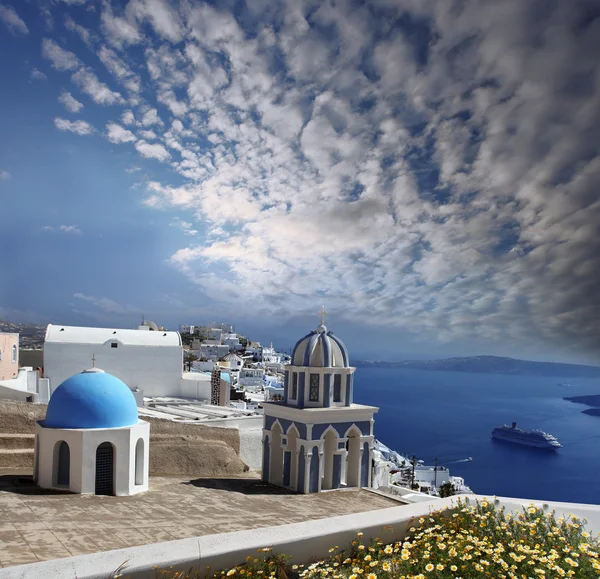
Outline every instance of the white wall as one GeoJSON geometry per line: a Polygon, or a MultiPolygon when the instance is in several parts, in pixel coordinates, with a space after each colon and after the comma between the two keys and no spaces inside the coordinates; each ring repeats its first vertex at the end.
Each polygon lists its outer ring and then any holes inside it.
{"type": "Polygon", "coordinates": [[[121,344],[116,348],[111,348],[110,344],[104,345],[77,344],[46,342],[44,348],[44,375],[50,379],[51,393],[66,379],[92,366],[92,354],[96,359],[95,366],[120,379],[132,389],[137,387],[144,391],[144,396],[178,396],[183,368],[183,351],[181,346],[130,346],[121,344]]]}
{"type": "Polygon", "coordinates": [[[113,444],[115,455],[115,471],[114,488],[116,496],[127,496],[148,490],[149,455],[149,424],[141,420],[137,425],[123,428],[99,429],[61,429],[45,428],[38,423],[36,427],[36,462],[37,483],[41,488],[62,489],[55,482],[56,443],[63,440],[69,445],[70,457],[70,479],[68,488],[71,492],[83,494],[95,494],[96,458],[96,448],[105,441],[113,444]],[[135,485],[135,448],[139,438],[144,439],[144,482],[140,485],[135,485]]]}
{"type": "Polygon", "coordinates": [[[33,396],[33,402],[47,403],[48,399],[47,388],[47,380],[39,378],[39,374],[30,367],[23,367],[18,369],[17,377],[13,379],[0,381],[0,398],[23,401],[27,401],[28,397],[33,396]]]}
{"type": "Polygon", "coordinates": [[[180,396],[187,398],[192,398],[200,400],[211,400],[211,376],[199,373],[185,373],[181,379],[180,384],[180,396]]]}

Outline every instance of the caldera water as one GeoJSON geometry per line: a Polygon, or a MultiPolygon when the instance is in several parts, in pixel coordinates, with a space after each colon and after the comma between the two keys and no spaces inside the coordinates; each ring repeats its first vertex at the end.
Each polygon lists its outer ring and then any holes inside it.
{"type": "Polygon", "coordinates": [[[379,406],[380,410],[375,416],[375,437],[394,450],[406,455],[414,455],[432,465],[437,456],[438,464],[447,466],[452,476],[462,476],[475,493],[480,494],[533,499],[600,504],[600,417],[583,414],[587,406],[563,400],[565,396],[600,394],[600,379],[522,376],[358,367],[355,374],[355,402],[379,406]],[[493,440],[490,436],[493,427],[514,422],[525,429],[541,429],[557,437],[564,446],[556,451],[547,451],[493,440]],[[463,460],[472,456],[472,462],[463,460]]]}

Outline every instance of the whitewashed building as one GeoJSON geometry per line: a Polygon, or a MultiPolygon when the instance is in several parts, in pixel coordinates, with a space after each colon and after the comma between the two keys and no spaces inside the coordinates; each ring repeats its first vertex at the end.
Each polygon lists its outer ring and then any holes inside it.
{"type": "Polygon", "coordinates": [[[243,367],[239,372],[238,381],[239,385],[245,388],[260,388],[263,384],[264,368],[257,368],[243,367]]]}
{"type": "Polygon", "coordinates": [[[183,369],[183,349],[179,332],[66,326],[49,324],[47,328],[44,347],[44,376],[50,380],[50,388],[51,394],[63,381],[89,366],[93,356],[97,365],[124,382],[132,389],[138,389],[145,396],[173,396],[179,394],[183,369]]]}
{"type": "Polygon", "coordinates": [[[46,417],[35,425],[34,480],[41,488],[64,490],[84,494],[127,496],[148,490],[149,458],[149,423],[139,420],[135,398],[127,385],[117,378],[97,368],[92,368],[67,379],[56,388],[48,404],[46,417]]]}

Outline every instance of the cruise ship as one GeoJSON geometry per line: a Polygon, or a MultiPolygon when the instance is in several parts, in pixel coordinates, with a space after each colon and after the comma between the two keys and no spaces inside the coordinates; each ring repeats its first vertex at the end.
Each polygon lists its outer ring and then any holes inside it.
{"type": "Polygon", "coordinates": [[[562,446],[555,437],[540,430],[524,430],[517,427],[516,422],[512,422],[512,426],[505,425],[495,428],[492,432],[492,438],[505,441],[532,447],[554,450],[562,446]]]}

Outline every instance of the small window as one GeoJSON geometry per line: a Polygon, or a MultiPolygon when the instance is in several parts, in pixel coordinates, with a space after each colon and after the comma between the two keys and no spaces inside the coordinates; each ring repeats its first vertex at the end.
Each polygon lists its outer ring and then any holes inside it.
{"type": "Polygon", "coordinates": [[[17,347],[18,346],[14,345],[12,347],[12,363],[16,363],[17,361],[17,347]]]}
{"type": "Polygon", "coordinates": [[[298,373],[294,371],[292,381],[292,393],[291,397],[293,400],[297,400],[298,392],[298,373]]]}
{"type": "Polygon", "coordinates": [[[340,374],[336,374],[335,376],[334,374],[334,381],[333,398],[334,402],[341,402],[341,376],[340,374]]]}
{"type": "Polygon", "coordinates": [[[118,347],[118,343],[114,342],[112,343],[111,344],[111,348],[116,348],[118,347]]]}
{"type": "Polygon", "coordinates": [[[0,361],[2,361],[2,351],[0,348],[0,361]]]}
{"type": "Polygon", "coordinates": [[[319,374],[310,374],[310,382],[309,401],[319,401],[319,374]]]}

